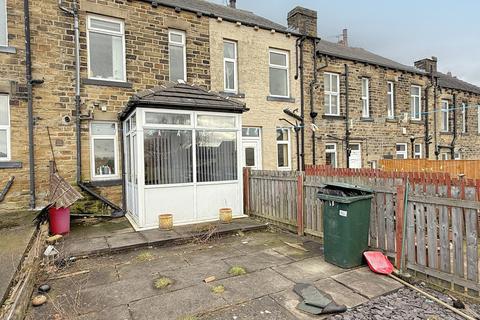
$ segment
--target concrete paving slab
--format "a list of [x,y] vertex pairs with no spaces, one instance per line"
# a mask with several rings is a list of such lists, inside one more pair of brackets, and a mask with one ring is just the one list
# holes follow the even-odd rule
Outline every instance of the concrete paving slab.
[[343,269],[328,263],[321,257],[313,257],[289,264],[279,266],[273,268],[273,269],[292,281],[297,283],[302,282],[315,281],[348,271],[347,269]]
[[336,281],[331,278],[327,278],[318,281],[314,283],[317,288],[331,295],[335,302],[341,305],[345,305],[349,308],[354,307],[368,301],[364,296],[360,295],[349,288]]
[[241,266],[245,268],[250,272],[275,266],[293,262],[290,258],[286,257],[271,249],[266,249],[259,252],[253,254],[243,255],[231,258],[228,258],[224,260],[228,265],[233,266]]
[[93,238],[71,241],[65,241],[63,248],[65,256],[75,256],[92,255],[109,252],[110,249],[106,240],[105,237],[97,237]]
[[168,254],[170,255],[161,256],[156,259],[151,261],[147,261],[131,260],[124,264],[117,265],[116,268],[120,279],[142,278],[146,275],[157,275],[162,272],[169,270],[176,270],[182,268],[188,267],[189,265],[183,256],[172,254]]
[[211,292],[210,287],[205,284],[202,284],[197,286],[179,290],[137,301],[130,304],[131,315],[134,320],[169,320],[185,318],[199,314],[211,312],[226,306],[225,300],[219,295]]
[[238,256],[245,254],[241,251],[235,250],[228,246],[223,248],[221,245],[216,245],[212,246],[208,246],[204,247],[200,250],[193,251],[184,256],[190,264],[198,264],[216,261],[219,260],[226,259]]
[[244,275],[234,277],[223,280],[213,282],[212,285],[223,284],[225,288],[225,293],[221,296],[230,303],[236,303],[243,302],[283,290],[294,285],[292,282],[270,269],[266,269],[264,270],[258,271]]
[[227,308],[201,317],[202,320],[222,320],[226,319],[249,320],[253,319],[278,320],[292,320],[297,319],[285,309],[278,304],[271,298],[268,295],[254,300]]
[[71,225],[71,229],[67,239],[75,240],[93,238],[105,236],[110,236],[113,234],[134,232],[133,228],[130,224],[127,218],[124,217],[106,220],[92,217],[88,217],[84,219],[76,219],[72,220]]
[[136,232],[127,233],[117,234],[106,238],[107,242],[109,246],[112,251],[133,248],[147,243],[147,238],[143,237],[141,233]]
[[81,316],[77,319],[80,320],[113,320],[111,319],[120,320],[131,320],[131,319],[127,304],[111,308],[107,308],[98,312],[89,313]]
[[294,292],[292,288],[290,288],[283,291],[269,295],[276,303],[280,305],[294,315],[295,319],[305,320],[324,319],[328,318],[328,316],[316,316],[309,314],[303,312],[295,307],[299,304],[301,298]]
[[167,231],[165,230],[156,229],[154,230],[149,230],[140,232],[141,235],[147,240],[148,244],[153,245],[160,245],[164,243],[166,243],[172,240],[178,240],[182,237],[176,232],[172,230]]
[[298,261],[303,260],[309,258],[316,257],[321,255],[321,252],[317,251],[306,251],[299,249],[286,245],[281,245],[283,246],[278,246],[273,248],[275,251],[283,255],[288,257],[293,260]]
[[353,270],[337,275],[333,276],[334,279],[357,292],[369,298],[370,299],[397,290],[403,286],[402,284],[386,276],[375,274],[367,267],[363,267],[358,269]]

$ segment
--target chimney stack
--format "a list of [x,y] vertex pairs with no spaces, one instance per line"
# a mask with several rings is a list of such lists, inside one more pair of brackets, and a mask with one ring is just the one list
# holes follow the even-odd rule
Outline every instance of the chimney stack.
[[236,0],[229,0],[229,2],[228,6],[232,8],[236,8]]
[[433,56],[431,58],[427,58],[419,60],[414,62],[414,66],[420,69],[430,73],[431,72],[435,73],[436,71],[437,73],[437,61],[438,61],[437,57]]
[[337,42],[340,44],[346,47],[348,47],[348,28],[347,30],[346,28],[342,30],[342,38]]
[[317,36],[317,13],[316,11],[297,6],[289,12],[287,17],[288,27],[297,30],[301,34],[310,36],[315,37]]

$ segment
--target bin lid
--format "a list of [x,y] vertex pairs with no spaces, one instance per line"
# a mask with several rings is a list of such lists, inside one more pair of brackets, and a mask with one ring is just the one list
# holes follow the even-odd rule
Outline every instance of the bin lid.
[[323,183],[321,187],[323,188],[336,190],[334,189],[343,189],[356,190],[369,193],[373,193],[375,192],[371,189],[366,187],[346,183],[336,182],[331,182],[327,183]]
[[319,186],[319,190],[317,195],[320,200],[333,201],[344,203],[350,203],[355,202],[360,200],[369,199],[373,197],[373,190],[363,187],[355,185],[343,183],[326,183]]

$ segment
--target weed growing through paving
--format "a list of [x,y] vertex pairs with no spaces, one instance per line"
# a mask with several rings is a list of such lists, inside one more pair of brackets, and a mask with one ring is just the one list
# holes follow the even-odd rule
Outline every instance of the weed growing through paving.
[[146,251],[143,251],[139,253],[136,258],[139,262],[143,262],[150,261],[154,259],[154,257],[150,252]]
[[213,287],[212,287],[211,291],[214,293],[219,294],[224,293],[225,289],[225,287],[224,286],[220,284],[221,285],[217,285]]
[[163,289],[172,285],[173,284],[173,280],[167,277],[158,277],[154,282],[154,287],[157,289]]
[[233,266],[229,269],[228,273],[231,275],[236,276],[243,275],[247,273],[245,269],[246,268],[244,268],[240,266]]

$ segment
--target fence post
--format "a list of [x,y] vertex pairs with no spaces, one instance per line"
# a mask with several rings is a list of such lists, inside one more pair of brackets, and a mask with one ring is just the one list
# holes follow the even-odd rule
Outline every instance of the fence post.
[[304,177],[303,172],[300,172],[297,176],[297,231],[298,235],[303,235],[304,233],[303,211],[304,197],[304,186],[303,188],[304,182]]
[[405,189],[405,185],[398,185],[397,188],[396,211],[396,244],[395,248],[396,252],[395,264],[397,269],[401,270],[401,256],[402,252],[403,234],[403,225],[404,215],[403,217],[404,209]]
[[243,192],[244,210],[244,214],[249,216],[250,212],[250,191],[249,193],[250,187],[250,168],[245,167],[244,169],[243,167]]

